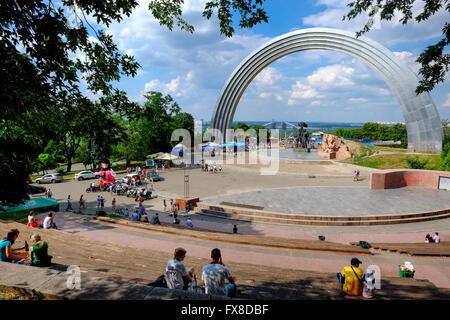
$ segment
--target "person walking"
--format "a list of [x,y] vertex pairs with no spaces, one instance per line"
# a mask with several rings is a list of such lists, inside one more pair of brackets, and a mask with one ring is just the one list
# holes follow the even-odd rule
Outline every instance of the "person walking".
[[116,198],[113,198],[112,203],[112,209],[114,213],[116,209]]
[[86,208],[85,203],[83,197],[83,193],[80,197],[79,204],[79,210],[81,210],[82,206],[85,210]]
[[47,190],[47,198],[52,198],[52,192],[50,188]]
[[163,212],[166,212],[167,210],[167,204],[165,198],[163,201]]
[[100,198],[100,210],[103,211],[104,211],[104,204],[105,200],[102,195]]
[[97,211],[100,210],[101,203],[101,199],[99,194],[97,197]]
[[66,211],[70,210],[68,209],[72,210],[73,210],[73,209],[71,205],[71,197],[72,196],[68,195],[67,202],[67,206],[65,210]]

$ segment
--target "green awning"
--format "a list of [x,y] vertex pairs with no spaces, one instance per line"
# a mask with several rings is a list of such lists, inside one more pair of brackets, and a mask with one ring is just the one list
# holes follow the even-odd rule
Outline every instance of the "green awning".
[[2,207],[3,210],[0,210],[0,220],[2,212],[15,213],[23,212],[27,212],[32,210],[38,212],[55,211],[59,211],[59,205],[58,201],[52,198],[45,198],[41,197],[39,198],[33,198],[29,200],[26,200],[24,204],[19,204],[21,205],[11,207],[5,206]]

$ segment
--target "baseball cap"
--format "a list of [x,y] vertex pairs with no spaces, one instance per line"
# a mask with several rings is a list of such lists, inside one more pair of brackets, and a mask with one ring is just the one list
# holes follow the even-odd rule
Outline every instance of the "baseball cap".
[[361,262],[358,258],[355,257],[351,259],[351,264],[354,265],[358,264],[362,264],[362,260]]

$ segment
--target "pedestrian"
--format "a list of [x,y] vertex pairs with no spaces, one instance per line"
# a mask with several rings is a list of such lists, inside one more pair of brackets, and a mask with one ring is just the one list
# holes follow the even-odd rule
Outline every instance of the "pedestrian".
[[357,181],[357,177],[356,170],[354,170],[353,175],[353,181]]
[[172,198],[170,201],[170,213],[172,213],[173,215],[174,209],[174,202]]
[[86,209],[85,202],[84,203],[83,195],[80,196],[79,205],[79,210],[83,207],[85,209]]
[[163,201],[163,212],[166,212],[167,210],[167,204],[165,198]]
[[66,211],[70,209],[70,210],[74,210],[73,209],[71,205],[71,197],[72,196],[68,195],[67,204],[67,206],[65,210]]
[[181,223],[180,222],[178,218],[177,219],[178,215],[178,212],[177,207],[178,206],[174,205],[174,214],[173,212],[174,222],[172,223],[177,224]]
[[233,234],[237,234],[238,232],[237,226],[235,223],[233,229]]
[[356,174],[356,180],[359,181],[360,172],[359,169],[357,169]]
[[52,198],[52,192],[50,188],[47,190],[47,198]]
[[143,202],[142,196],[140,193],[138,197],[138,202],[139,206],[141,206]]
[[113,198],[112,203],[112,209],[114,213],[116,209],[116,198]]
[[97,211],[100,210],[101,203],[101,199],[99,194],[97,197]]
[[100,210],[103,211],[104,211],[104,206],[105,200],[102,195],[100,198]]

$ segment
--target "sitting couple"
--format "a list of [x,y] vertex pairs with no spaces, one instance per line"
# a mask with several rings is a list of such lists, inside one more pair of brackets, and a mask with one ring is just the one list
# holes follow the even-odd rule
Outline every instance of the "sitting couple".
[[47,242],[41,240],[40,235],[36,233],[31,236],[32,246],[29,248],[28,244],[25,240],[25,246],[20,248],[12,248],[20,233],[18,229],[11,229],[8,233],[6,237],[0,241],[0,261],[8,262],[27,263],[29,258],[29,263],[34,266],[48,266],[51,262],[52,256],[48,255],[48,246]]
[[[220,250],[216,248],[211,251],[211,263],[202,268],[202,279],[204,282],[206,294],[215,295],[227,296],[231,297],[235,295],[236,291],[236,286],[229,270],[222,262],[221,254]],[[196,285],[196,279],[193,268],[188,270],[182,261],[183,261],[186,255],[186,250],[182,248],[176,248],[174,255],[174,259],[169,260],[166,267],[166,277],[167,287],[171,289],[176,289],[187,290],[189,283],[195,281],[194,288]],[[225,280],[229,280],[229,283],[225,284]]]

